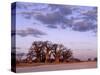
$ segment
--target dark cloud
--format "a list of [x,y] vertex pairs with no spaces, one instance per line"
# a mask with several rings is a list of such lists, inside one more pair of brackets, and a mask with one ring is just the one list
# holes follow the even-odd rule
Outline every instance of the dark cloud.
[[[65,28],[73,26],[72,25],[72,20],[73,22],[72,18],[71,20],[66,18],[65,15],[58,12],[51,12],[53,13],[49,13],[45,15],[41,14],[35,15],[34,17],[39,21],[48,27],[51,28],[57,28],[59,24],[60,27],[67,27]],[[49,26],[47,26],[47,25],[48,25]]]
[[85,20],[84,20],[80,22],[75,22],[77,23],[73,24],[72,28],[73,30],[82,32],[87,31],[93,30],[97,28],[97,26],[92,23],[89,22]]
[[[84,21],[81,23],[82,24],[82,27],[80,27],[80,25],[79,26],[80,29],[79,29],[79,32],[80,30],[83,30],[83,31],[93,31],[93,33],[97,33],[97,7],[92,7],[92,9],[91,10],[87,10],[87,12],[85,12],[80,15],[83,15],[82,19],[84,19]],[[76,27],[76,28],[78,28]],[[78,29],[77,30],[78,30]]]
[[59,26],[55,26],[59,24],[60,25],[64,25],[60,27],[64,27],[71,26],[71,23],[72,21],[66,18],[66,16],[72,14],[72,10],[69,8],[67,7],[69,6],[60,5],[48,4],[48,10],[50,8],[52,12],[50,14],[49,11],[46,15],[42,14],[39,14],[34,16],[37,20],[44,24],[45,24],[49,25],[46,27],[52,28],[56,28]]
[[58,27],[55,25],[47,25],[48,28],[53,28],[54,29]]
[[34,12],[24,12],[26,11],[19,13],[22,14],[23,17],[27,19],[31,19],[33,16]]
[[61,22],[63,18],[64,17],[60,14],[56,12],[52,13],[49,13],[45,15],[41,14],[36,15],[35,18],[44,24],[57,24]]
[[54,10],[53,11],[58,9],[58,12],[64,15],[68,15],[72,13],[72,12],[71,8],[67,5],[62,5],[52,4],[48,4],[48,6],[52,9],[50,10]]
[[25,29],[27,30],[18,30],[17,29],[16,34],[23,37],[30,35],[34,36],[35,37],[39,37],[43,35],[45,35],[47,34],[37,29],[29,28]]
[[97,18],[97,7],[92,8],[94,9],[88,11],[84,13],[82,13],[83,17],[84,18],[88,20],[95,20],[96,22]]

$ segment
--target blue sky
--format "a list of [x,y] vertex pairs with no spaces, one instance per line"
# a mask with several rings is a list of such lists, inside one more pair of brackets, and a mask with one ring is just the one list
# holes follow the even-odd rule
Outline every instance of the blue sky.
[[[31,45],[33,41],[38,40],[36,41],[41,40],[45,41],[47,40],[56,43],[62,44],[67,47],[72,49],[75,57],[82,57],[80,58],[85,59],[88,57],[96,57],[97,53],[97,17],[97,8],[95,7],[89,6],[85,6],[67,5],[63,5],[49,4],[35,3],[31,3],[17,2],[16,4],[16,8],[15,7],[12,7],[12,10],[16,10],[16,47],[18,47],[17,51],[20,52],[27,52]],[[14,15],[12,11],[13,16]]]

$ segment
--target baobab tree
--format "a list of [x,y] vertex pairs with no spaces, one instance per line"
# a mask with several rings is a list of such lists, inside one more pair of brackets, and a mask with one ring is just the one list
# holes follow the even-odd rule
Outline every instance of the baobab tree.
[[32,62],[34,60],[32,60],[35,56],[38,63],[39,61],[40,63],[40,58],[41,54],[40,56],[42,46],[42,42],[40,41],[34,41],[30,49],[29,50],[28,55],[27,53],[27,57],[28,61]]
[[65,61],[71,57],[72,57],[72,51],[71,50],[66,48],[66,47],[63,46],[65,45],[60,44],[53,43],[55,44],[51,43],[53,42],[48,41],[34,41],[32,44],[31,48],[30,48],[28,53],[27,56],[28,61],[31,61],[32,63],[32,59],[35,57],[37,62],[41,62],[43,63],[47,62],[45,63],[52,62],[50,63],[55,62],[63,61],[61,62]]
[[64,56],[64,60],[66,61],[70,61],[70,58],[74,57],[72,55],[72,51],[70,49],[66,49],[63,54]]

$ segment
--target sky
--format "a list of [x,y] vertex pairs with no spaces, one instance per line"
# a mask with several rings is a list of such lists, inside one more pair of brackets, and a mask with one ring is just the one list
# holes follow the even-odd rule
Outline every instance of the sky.
[[[14,6],[12,6],[12,16],[16,16],[16,35],[14,35],[11,37],[16,36],[16,51],[19,52],[23,52],[27,53],[32,44],[32,42],[41,40],[44,41],[50,41],[54,43],[62,44],[66,47],[72,49],[74,56],[78,58],[85,59],[90,58],[88,57],[93,58],[97,56],[97,7],[87,6],[68,5],[50,4],[36,3],[18,2],[16,3],[16,7]],[[16,12],[13,11],[16,10]]]

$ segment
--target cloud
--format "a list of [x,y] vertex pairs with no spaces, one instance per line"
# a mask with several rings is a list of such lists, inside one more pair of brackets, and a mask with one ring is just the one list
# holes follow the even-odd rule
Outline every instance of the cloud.
[[43,3],[37,3],[25,2],[16,2],[16,8],[19,9],[26,9],[27,10],[32,8],[33,9],[39,10],[38,9],[40,10],[41,8],[44,9],[46,8],[47,4]]
[[97,20],[97,7],[94,7],[93,9],[83,13],[81,14],[85,16],[82,17],[88,20]]
[[27,19],[32,19],[32,17],[36,19],[36,20],[41,22],[42,23],[47,27],[52,28],[57,28],[58,27],[57,24],[62,25],[61,27],[67,27],[68,24],[68,26],[72,24],[69,22],[67,21],[69,21],[66,17],[66,15],[68,15],[72,14],[72,10],[67,6],[63,5],[47,4],[40,4],[42,3],[38,4],[36,2],[36,6],[34,6],[34,3],[33,5],[34,7],[31,7],[35,10],[23,11],[19,13],[22,14],[23,17]]
[[67,15],[72,13],[71,7],[67,5],[63,5],[53,4],[48,4],[48,7],[52,8],[51,9],[51,11],[58,10],[58,12],[59,12],[64,15]]
[[31,19],[35,13],[33,12],[26,12],[24,11],[16,14],[21,14],[24,18],[29,19]]
[[31,3],[20,2],[16,2],[14,5],[16,6],[12,8],[16,9],[29,9],[27,8],[33,4]]
[[[73,23],[72,29],[76,31],[85,32],[85,31],[92,31],[93,33],[97,33],[97,7],[91,7],[91,10],[88,10],[82,13],[80,13],[81,16],[78,16],[79,19],[78,20],[81,20],[79,22]],[[74,22],[77,21],[77,20],[74,19]],[[76,18],[76,19],[78,19]]]
[[64,5],[52,4],[48,4],[48,6],[52,9],[50,10],[54,10],[53,11],[58,9],[58,12],[64,15],[68,15],[72,13],[71,7],[67,6],[69,5]]
[[97,27],[91,23],[84,20],[83,21],[77,22],[72,26],[72,29],[76,31],[84,32],[85,31],[93,30]]
[[36,19],[45,25],[50,28],[57,28],[59,24],[60,27],[64,27],[64,25],[67,29],[67,27],[71,27],[72,23],[73,20],[67,19],[64,14],[57,12],[53,12],[51,13],[47,13],[46,15],[40,14],[34,16],[35,18]]
[[37,29],[29,28],[28,28],[24,30],[16,30],[16,35],[18,35],[22,37],[24,37],[30,35],[36,37],[38,37],[39,39],[40,36],[47,35],[47,34]]
[[56,29],[58,27],[55,25],[47,25],[48,28],[51,28]]
[[38,15],[43,15],[43,12],[39,11],[21,11],[23,12],[19,12],[16,14],[21,14],[25,19],[29,19],[29,20],[33,18]]
[[[30,10],[28,12],[27,10],[20,13],[20,15],[21,13],[23,17],[27,19],[32,19],[32,17],[38,22],[43,23],[40,25],[43,25],[49,28],[58,29],[56,28],[61,27],[63,29],[69,28],[73,30],[74,31],[84,32],[87,31],[92,31],[96,33],[97,29],[97,7],[81,6],[64,5],[52,4],[35,3],[30,5],[28,5],[27,2],[25,6],[29,7],[31,6]],[[25,34],[22,35],[24,36],[28,35],[27,34],[22,30],[21,32],[25,33]]]
[[[52,10],[51,11],[51,12],[46,13],[48,14],[39,14],[34,16],[35,18],[36,19],[42,23],[48,25],[47,27],[52,28],[57,28],[58,26],[57,27],[58,23],[60,25],[65,25],[66,27],[71,25],[71,23],[72,21],[66,18],[68,17],[65,16],[72,14],[72,10],[69,8],[67,7],[69,6],[60,5],[48,4],[48,9]],[[61,27],[62,27],[63,26],[61,26]]]
[[63,16],[56,12],[52,13],[49,13],[45,15],[41,14],[35,16],[35,18],[44,24],[57,24],[61,22],[63,17]]

